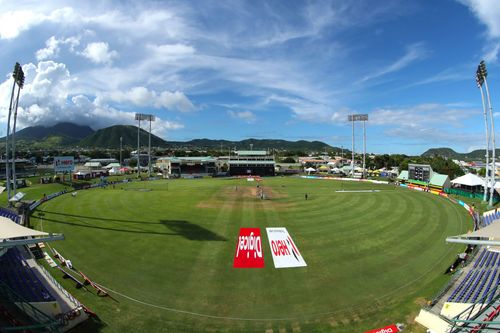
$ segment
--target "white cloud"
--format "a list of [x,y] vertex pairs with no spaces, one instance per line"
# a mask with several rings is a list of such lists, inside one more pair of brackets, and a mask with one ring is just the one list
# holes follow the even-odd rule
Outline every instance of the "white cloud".
[[20,33],[27,30],[33,26],[43,21],[45,18],[43,15],[37,14],[31,11],[25,10],[21,10],[17,11],[7,11],[0,15],[0,39],[13,39],[17,37]]
[[497,61],[498,53],[500,50],[500,2],[496,0],[457,0],[468,7],[469,9],[484,26],[485,24],[488,41],[487,44],[484,48],[484,54],[483,56],[486,61]]
[[400,58],[391,64],[371,74],[367,75],[360,80],[360,82],[365,82],[382,76],[388,74],[398,71],[408,66],[413,63],[426,57],[428,53],[427,49],[424,47],[423,43],[416,43],[407,47],[406,53]]
[[227,113],[233,118],[242,120],[248,123],[254,123],[256,120],[257,119],[255,114],[253,112],[249,111],[239,111],[241,112],[229,110]]
[[96,42],[90,43],[86,47],[81,54],[82,55],[87,58],[93,62],[97,64],[111,64],[112,60],[118,56],[118,54],[115,50],[110,51],[108,43],[102,42]]
[[[90,126],[95,129],[118,124],[135,124],[134,116],[136,112],[125,112],[102,103],[98,103],[98,99],[93,97],[80,94],[72,95],[75,78],[72,77],[65,64],[52,61],[42,61],[36,65],[31,63],[23,66],[26,77],[25,88],[21,91],[20,106],[18,114],[18,123],[19,128],[36,125],[51,125],[58,122],[67,121]],[[171,130],[179,129],[185,127],[181,123],[158,118],[153,126],[153,130],[156,134],[164,136]],[[0,99],[9,101],[10,91],[12,82],[10,78],[0,84]],[[5,123],[7,115],[6,107],[3,102],[0,106],[0,121]],[[142,97],[141,90],[137,89],[133,97],[139,102]]]
[[58,57],[60,49],[60,45],[69,45],[70,52],[74,52],[75,47],[79,45],[80,41],[78,37],[71,37],[64,39],[58,39],[54,36],[52,36],[45,42],[46,48],[40,49],[36,53],[36,57],[38,61],[46,60],[50,59],[54,59]]
[[47,21],[47,22],[64,23],[77,23],[79,17],[72,8],[66,7],[64,8],[56,9],[47,14],[40,12],[26,9],[16,10],[8,10],[0,14],[0,39],[13,39],[18,37],[21,33],[30,29],[35,26]]
[[103,101],[111,101],[119,103],[131,103],[136,106],[145,107],[163,108],[183,112],[190,112],[196,110],[196,109],[192,102],[186,97],[184,93],[177,91],[172,92],[168,91],[157,92],[153,90],[150,90],[145,87],[140,86],[138,87],[134,87],[127,91],[114,91],[110,93],[104,93],[100,95],[98,99],[100,104]]

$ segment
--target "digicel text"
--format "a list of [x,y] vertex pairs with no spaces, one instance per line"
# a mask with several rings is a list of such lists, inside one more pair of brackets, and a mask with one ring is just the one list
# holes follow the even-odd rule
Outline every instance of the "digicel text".
[[237,249],[236,257],[239,257],[239,251],[242,250],[246,250],[246,257],[249,258],[250,256],[250,252],[253,252],[253,258],[258,258],[256,257],[262,258],[262,252],[261,237],[259,236],[254,236],[254,232],[251,232],[249,236],[239,236],[239,245]]
[[262,242],[260,230],[259,228],[240,228],[239,237],[238,235],[237,241],[236,248],[234,256],[234,261],[233,268],[264,268],[264,259],[262,247]]

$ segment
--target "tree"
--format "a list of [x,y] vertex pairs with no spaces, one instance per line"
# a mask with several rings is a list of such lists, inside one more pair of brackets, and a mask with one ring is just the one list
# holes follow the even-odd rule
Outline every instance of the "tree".
[[294,158],[292,157],[287,157],[283,159],[282,159],[281,163],[294,163],[296,162]]

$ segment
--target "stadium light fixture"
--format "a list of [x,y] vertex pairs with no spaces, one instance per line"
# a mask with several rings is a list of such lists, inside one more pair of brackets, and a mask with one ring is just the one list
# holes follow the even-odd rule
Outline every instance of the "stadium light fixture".
[[152,124],[151,123],[156,119],[154,115],[150,114],[146,114],[136,113],[135,116],[135,120],[138,120],[139,124],[138,129],[138,145],[137,154],[138,178],[140,175],[139,171],[140,165],[140,124],[141,120],[145,121],[149,121],[150,126],[149,127],[149,139],[148,160],[148,172],[149,178],[151,175],[151,128]]
[[352,121],[352,150],[351,173],[353,178],[354,176],[354,164],[355,146],[354,123],[354,122],[358,121],[362,121],[363,123],[363,178],[365,177],[366,157],[366,129],[365,124],[367,120],[368,122],[368,114],[351,114],[353,115],[348,115],[348,121]]
[[[6,167],[6,182],[8,201],[10,206],[11,190],[11,169],[9,163],[10,154],[9,149],[9,140],[13,139],[10,133],[10,124],[13,108],[15,108],[15,118],[17,117],[17,105],[18,105],[20,89],[24,87],[24,79],[25,81],[24,73],[20,64],[16,61],[13,72],[12,76],[14,79],[11,95],[9,107],[8,117],[7,124],[6,147],[5,161]],[[15,89],[16,83],[18,86],[18,93],[14,103]],[[15,159],[13,165],[14,179],[15,177]],[[14,129],[13,134],[15,133],[15,124]],[[12,152],[15,154],[15,151]],[[13,146],[13,150],[15,149]]]
[[485,203],[488,199],[488,186],[490,177],[489,170],[489,158],[490,142],[488,130],[488,120],[487,109],[485,101],[485,98],[482,86],[484,82],[484,78],[483,78],[480,65],[479,64],[476,73],[476,83],[480,91],[481,95],[483,109],[483,113],[485,125],[486,149],[485,155],[486,161],[486,170],[484,182],[483,200]]
[[12,136],[12,154],[13,158],[12,165],[13,187],[14,196],[17,191],[17,184],[16,165],[15,161],[16,155],[16,145],[15,136],[16,132],[17,114],[19,101],[20,91],[24,86],[25,76],[21,66],[19,63],[16,63],[14,74],[14,79],[18,86],[18,90],[15,104],[14,113],[13,129]]
[[120,163],[120,167],[122,167],[122,148],[123,138],[124,137],[120,136],[120,157],[119,155],[120,161],[119,161]]
[[487,69],[484,60],[481,61],[478,67],[479,79],[478,83],[483,82],[485,88],[489,111],[490,120],[491,146],[492,151],[491,162],[491,175],[490,190],[489,207],[493,207],[493,199],[495,188],[494,190],[496,179],[496,160],[495,156],[496,152],[495,136],[493,112],[492,107],[491,98],[487,81]]

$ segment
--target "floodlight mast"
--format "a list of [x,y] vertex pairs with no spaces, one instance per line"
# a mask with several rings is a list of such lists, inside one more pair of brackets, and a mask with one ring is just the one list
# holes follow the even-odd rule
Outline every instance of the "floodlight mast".
[[121,135],[120,140],[120,167],[122,167],[122,148],[123,138]]
[[[12,75],[14,79],[9,107],[7,126],[6,145],[5,164],[6,162],[6,182],[8,201],[10,206],[11,190],[11,171],[9,163],[9,156],[10,158],[9,150],[10,130],[10,122],[12,114],[13,108],[15,106],[16,112],[17,115],[17,106],[19,98],[19,94],[20,90],[24,84],[24,74],[21,66],[17,61]],[[16,103],[14,106],[15,87],[18,83],[18,94],[16,98]],[[12,163],[15,164],[15,159]],[[15,171],[15,165],[14,168],[14,173]],[[15,126],[14,129],[15,132]]]
[[357,121],[362,121],[363,123],[363,177],[365,177],[365,168],[366,146],[366,131],[365,122],[368,121],[368,114],[354,114],[348,116],[348,121],[352,121],[352,154],[351,169],[352,177],[354,177],[354,157],[355,143],[354,126],[354,122]]
[[489,160],[490,140],[488,130],[488,119],[487,110],[484,93],[482,87],[484,80],[481,74],[481,69],[479,65],[476,74],[476,81],[477,85],[480,90],[482,102],[483,109],[483,113],[485,125],[486,149],[485,157],[486,159],[486,169],[484,183],[484,187],[483,200],[484,202],[488,201],[488,186],[490,177],[489,170]]
[[495,157],[496,151],[495,153],[496,147],[495,141],[494,124],[493,113],[492,108],[491,97],[489,91],[487,80],[487,71],[485,63],[483,59],[480,63],[479,67],[481,75],[484,80],[484,82],[489,109],[490,117],[491,131],[492,155],[491,182],[489,203],[489,207],[493,207],[493,202],[494,190],[496,179],[496,162]]
[[16,147],[15,142],[16,127],[17,119],[17,113],[19,101],[20,91],[23,87],[25,78],[24,73],[21,66],[19,64],[18,70],[16,74],[15,80],[18,85],[18,91],[16,99],[15,107],[14,112],[14,119],[12,137],[12,151],[13,159],[12,164],[13,186],[14,196],[17,191],[17,178],[15,164],[16,153],[15,152]]

